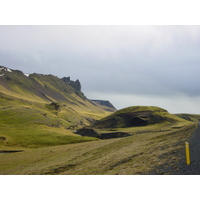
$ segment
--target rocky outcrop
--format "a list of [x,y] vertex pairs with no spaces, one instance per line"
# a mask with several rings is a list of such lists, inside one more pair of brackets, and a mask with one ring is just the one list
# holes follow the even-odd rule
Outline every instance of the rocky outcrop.
[[76,90],[79,91],[81,91],[81,85],[79,80],[78,79],[75,81],[70,80],[70,77],[64,77],[60,79],[62,80],[62,81],[68,84]]
[[97,103],[101,105],[105,106],[116,109],[108,100],[91,100],[92,102]]

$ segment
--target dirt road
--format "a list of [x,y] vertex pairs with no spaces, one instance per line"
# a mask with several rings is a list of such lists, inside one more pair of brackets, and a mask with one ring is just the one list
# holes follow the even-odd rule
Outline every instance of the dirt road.
[[185,155],[184,153],[179,164],[178,165],[178,170],[172,174],[177,175],[200,175],[200,123],[199,123],[197,128],[195,131],[191,136],[188,142],[189,142],[190,148],[190,155],[191,163],[190,165],[186,165],[186,162]]

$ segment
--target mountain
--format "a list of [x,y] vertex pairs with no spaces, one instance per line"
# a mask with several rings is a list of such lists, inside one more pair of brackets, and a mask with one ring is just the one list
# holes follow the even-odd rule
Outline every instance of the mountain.
[[[78,97],[82,100],[86,100],[86,98],[79,88],[81,88],[80,83],[78,80],[76,82],[72,81],[68,78],[59,79],[58,77],[51,75],[35,74],[37,73],[27,75],[22,72],[18,70],[12,70],[4,67],[0,67],[1,74],[0,81],[0,85],[2,93],[10,94],[11,96],[18,97],[22,99],[30,99],[33,101],[51,102],[58,101],[71,102],[75,103],[80,104],[79,100],[76,98]],[[66,79],[70,80],[67,82],[64,80]],[[71,94],[76,94],[76,97],[75,97]]]
[[[90,124],[92,122],[108,115],[112,112],[104,107],[91,101],[85,96],[81,90],[81,84],[79,80],[74,81],[67,77],[59,78],[53,75],[47,75],[34,73],[32,74],[24,74],[22,71],[10,69],[0,65],[0,137],[4,138],[4,140],[0,140],[0,146],[19,146],[30,147],[47,146],[78,142],[91,139],[79,137],[73,133],[74,130]],[[48,136],[49,141],[47,142],[46,136]],[[65,138],[67,134],[68,139]]]
[[[51,75],[35,74],[37,73],[31,74],[25,74],[18,70],[14,70],[6,68],[7,67],[0,66],[0,90],[1,95],[7,95],[14,98],[19,98],[17,99],[33,102],[48,103],[59,102],[60,104],[64,103],[67,106],[79,110],[85,109],[86,110],[91,110],[99,112],[104,112],[106,106],[102,109],[100,105],[92,103],[81,91],[81,85],[79,80],[74,81],[70,80],[70,77],[65,77],[61,78],[61,79],[55,76]],[[106,109],[111,112],[113,111],[111,110]]]

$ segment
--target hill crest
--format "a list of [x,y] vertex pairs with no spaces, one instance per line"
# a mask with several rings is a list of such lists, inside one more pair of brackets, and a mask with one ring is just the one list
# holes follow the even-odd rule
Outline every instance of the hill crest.
[[93,128],[121,128],[130,127],[145,126],[147,125],[159,123],[168,122],[173,123],[171,122],[185,121],[185,120],[178,117],[167,112],[169,111],[166,110],[158,107],[150,106],[131,106],[133,107],[129,107],[119,110],[112,114],[100,120],[95,121],[91,126]]
[[96,100],[90,99],[92,102],[98,105],[99,105],[104,109],[108,111],[113,112],[117,111],[117,109],[107,100]]

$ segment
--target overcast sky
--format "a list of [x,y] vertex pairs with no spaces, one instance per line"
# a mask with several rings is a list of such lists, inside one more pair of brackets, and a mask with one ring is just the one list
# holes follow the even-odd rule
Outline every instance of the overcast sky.
[[172,113],[195,113],[200,114],[200,26],[82,26],[4,26],[0,25],[0,65],[8,67],[12,69],[18,69],[26,73],[33,73],[52,74],[61,78],[65,76],[70,76],[72,80],[79,79],[81,83],[83,92],[88,98],[108,100],[118,109],[130,106],[141,105],[147,105],[158,106],[166,109]]

